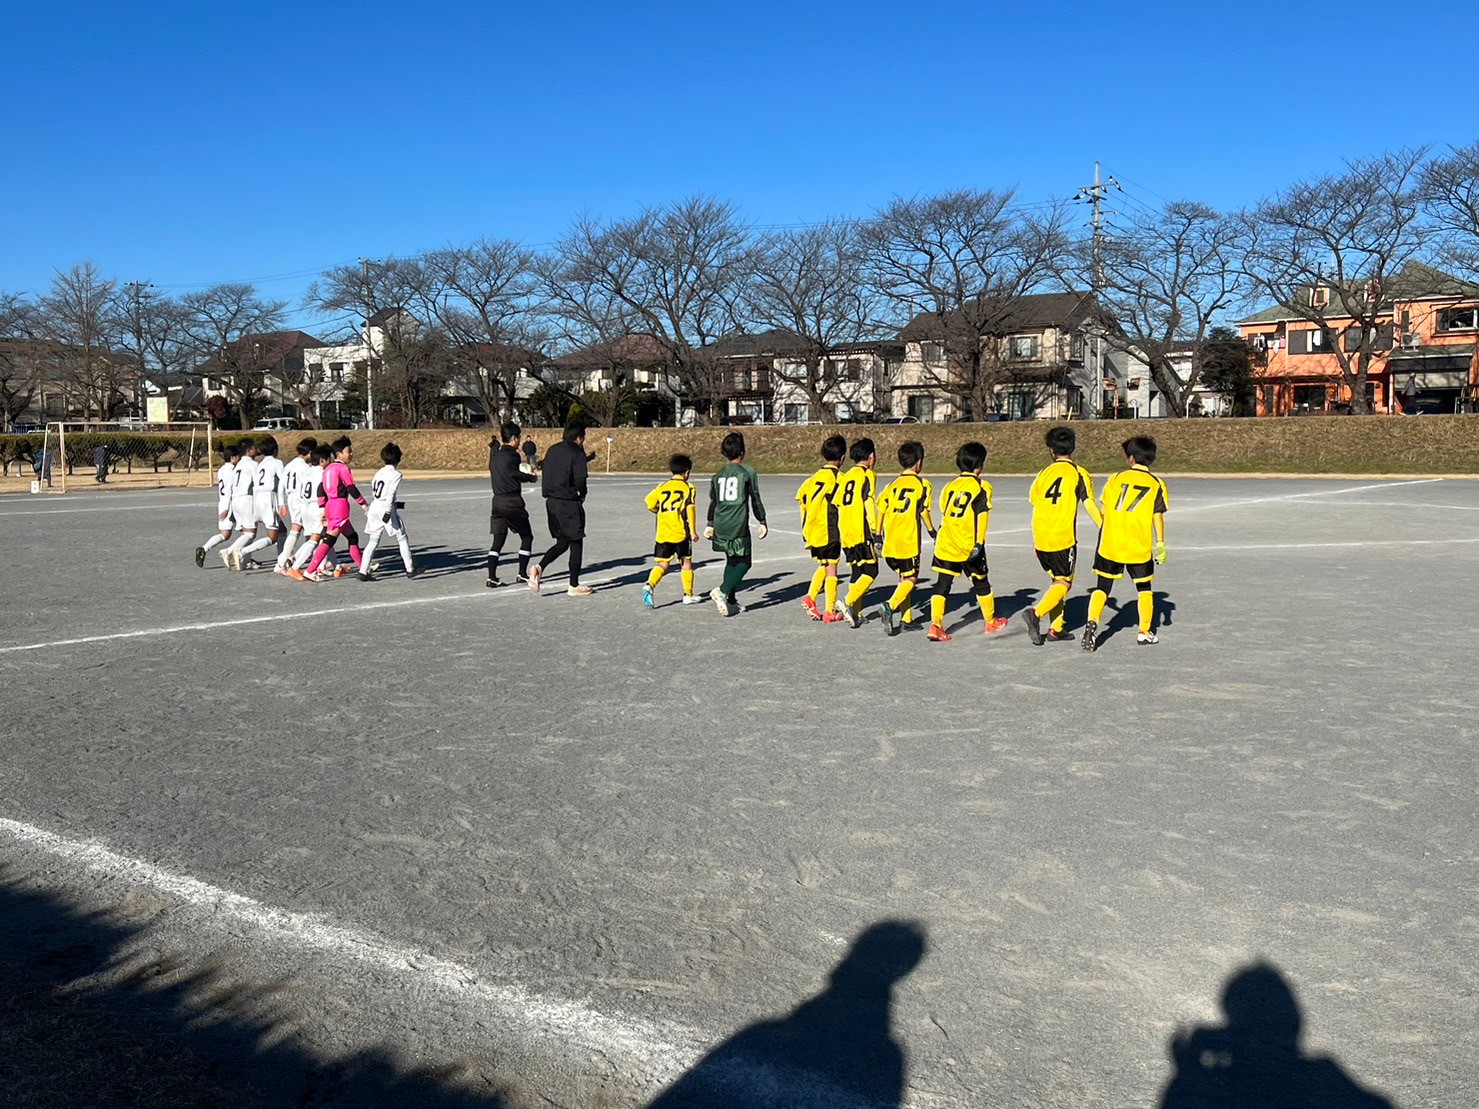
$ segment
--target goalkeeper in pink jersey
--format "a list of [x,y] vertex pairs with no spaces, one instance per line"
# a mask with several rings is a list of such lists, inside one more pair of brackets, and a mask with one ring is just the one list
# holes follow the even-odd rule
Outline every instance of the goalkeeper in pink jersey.
[[[349,465],[352,459],[352,445],[349,437],[341,437],[332,444],[335,459],[325,467],[318,502],[324,511],[326,531],[314,554],[308,570],[308,577],[314,577],[341,535],[348,539],[350,556],[356,569],[362,569],[362,553],[359,546],[359,537],[350,520],[350,499],[354,500],[363,508],[368,503],[356,486]],[[348,572],[347,568],[341,567],[335,571],[335,577]]]

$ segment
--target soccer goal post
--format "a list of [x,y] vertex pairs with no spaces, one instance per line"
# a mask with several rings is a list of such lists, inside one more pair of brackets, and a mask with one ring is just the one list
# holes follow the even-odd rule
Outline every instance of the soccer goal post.
[[46,423],[40,454],[34,462],[35,473],[43,491],[65,493],[90,471],[94,483],[104,483],[112,474],[143,472],[185,473],[185,485],[209,484],[213,481],[211,460],[214,432],[209,422],[178,422],[162,423],[57,421]]

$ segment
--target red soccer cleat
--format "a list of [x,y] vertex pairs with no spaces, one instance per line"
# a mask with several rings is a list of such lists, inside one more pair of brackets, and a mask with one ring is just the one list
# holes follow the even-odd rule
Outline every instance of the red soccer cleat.
[[835,623],[847,621],[847,617],[842,613],[834,611],[829,611],[822,616],[823,623]]
[[1007,627],[1009,623],[1007,619],[999,617],[995,617],[985,623],[984,634],[990,634],[1001,630]]
[[808,596],[804,598],[802,602],[811,619],[815,621],[823,621],[823,616],[816,603],[814,598]]
[[947,642],[951,641],[953,637],[947,633],[942,625],[936,624],[931,624],[928,631],[927,636],[928,640],[932,642]]

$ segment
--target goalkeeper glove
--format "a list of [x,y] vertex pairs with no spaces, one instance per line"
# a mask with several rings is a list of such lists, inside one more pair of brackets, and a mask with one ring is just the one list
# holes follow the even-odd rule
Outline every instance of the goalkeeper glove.
[[714,528],[711,526],[706,526],[703,532],[704,539],[708,540],[712,540],[714,536]]
[[764,540],[768,533],[768,526],[764,523],[758,523],[758,538]]
[[1159,564],[1164,564],[1168,556],[1168,549],[1164,541],[1156,543],[1154,549],[1154,561]]

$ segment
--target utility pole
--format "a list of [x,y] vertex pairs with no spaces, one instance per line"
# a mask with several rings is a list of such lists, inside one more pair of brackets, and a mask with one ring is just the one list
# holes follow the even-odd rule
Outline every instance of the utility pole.
[[366,384],[367,428],[371,430],[375,429],[375,413],[373,383],[373,365],[375,353],[370,334],[370,304],[371,300],[370,283],[370,259],[360,258],[363,273],[362,290],[364,298],[364,339],[368,353],[366,363]]
[[154,288],[153,283],[135,281],[126,283],[125,287],[130,291],[132,304],[131,329],[135,342],[135,351],[138,361],[136,370],[135,401],[138,416],[147,418],[147,406],[144,376],[145,368],[145,329],[142,317],[142,300],[148,295],[145,290]]
[[[1091,205],[1092,250],[1091,291],[1097,300],[1104,283],[1102,244],[1105,209],[1103,205],[1104,199],[1111,188],[1123,190],[1113,175],[1106,180],[1102,178],[1101,164],[1096,160],[1093,183],[1080,188],[1074,199]],[[1097,417],[1102,414],[1101,406],[1097,403],[1106,389],[1102,335],[1094,334],[1096,383],[1090,407],[1091,414]]]

